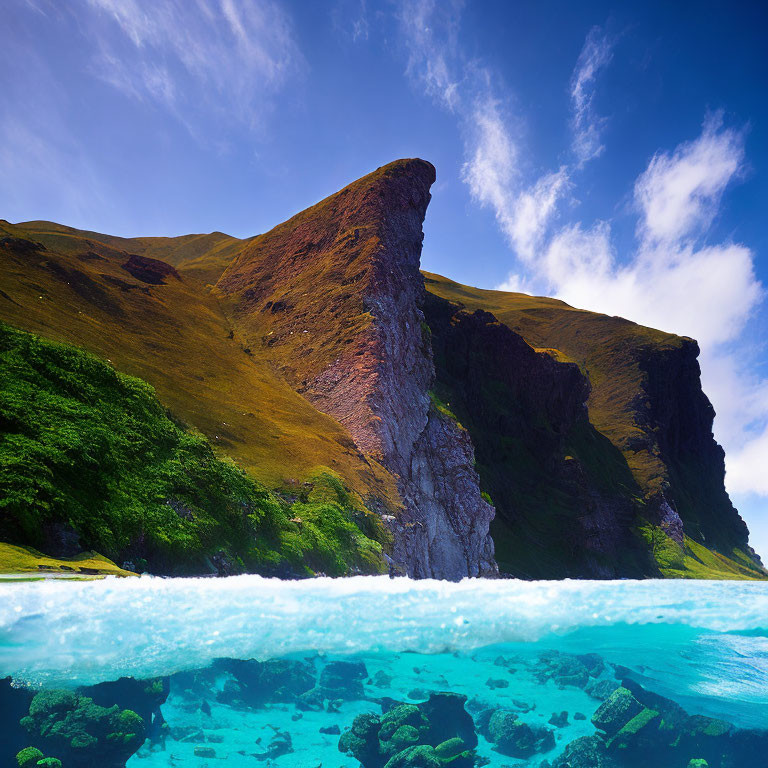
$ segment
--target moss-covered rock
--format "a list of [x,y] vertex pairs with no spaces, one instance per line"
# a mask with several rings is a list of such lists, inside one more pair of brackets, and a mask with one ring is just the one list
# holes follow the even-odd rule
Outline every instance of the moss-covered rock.
[[622,727],[643,710],[643,706],[626,687],[619,687],[605,700],[592,717],[592,723],[600,730],[611,736],[615,735]]
[[16,756],[17,763],[19,768],[33,768],[38,765],[38,761],[43,759],[43,753],[38,749],[34,747],[27,747],[20,751]]
[[478,744],[472,717],[464,710],[465,696],[448,693],[432,693],[428,700],[417,705],[396,703],[380,716],[370,712],[356,717],[351,728],[340,736],[339,750],[355,757],[364,768],[392,768],[446,766],[453,768],[473,768],[477,759],[473,748]]
[[552,763],[552,768],[621,768],[615,759],[608,751],[602,739],[597,736],[587,736],[575,740],[567,744],[562,754]]
[[443,763],[432,746],[424,745],[418,746],[412,746],[400,752],[394,756],[386,763],[385,768],[442,768]]
[[489,736],[494,745],[495,750],[505,755],[521,758],[529,757],[535,753],[547,751],[555,746],[553,731],[547,728],[531,726],[520,720],[516,713],[506,710],[496,710],[491,717],[488,726]]
[[655,710],[646,707],[633,717],[607,742],[607,746],[612,749],[632,749],[637,750],[641,749],[644,743],[654,746],[658,743],[658,731],[661,721],[660,714]]
[[31,739],[49,752],[58,756],[68,768],[90,768],[97,764],[106,768],[121,766],[143,743],[146,731],[146,723],[136,712],[115,705],[108,708],[95,704],[92,699],[64,689],[53,689],[40,691],[31,702],[28,715],[20,722],[30,735]]

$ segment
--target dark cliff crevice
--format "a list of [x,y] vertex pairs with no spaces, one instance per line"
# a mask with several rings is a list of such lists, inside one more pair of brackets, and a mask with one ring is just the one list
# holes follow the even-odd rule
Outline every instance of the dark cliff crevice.
[[590,385],[576,364],[558,362],[547,353],[535,351],[518,335],[486,311],[467,312],[460,307],[430,294],[424,307],[435,353],[437,396],[449,405],[473,440],[483,490],[490,494],[497,512],[492,529],[500,569],[510,574],[528,578],[641,576],[659,573],[631,529],[638,511],[640,492],[621,453],[589,423],[586,405]]

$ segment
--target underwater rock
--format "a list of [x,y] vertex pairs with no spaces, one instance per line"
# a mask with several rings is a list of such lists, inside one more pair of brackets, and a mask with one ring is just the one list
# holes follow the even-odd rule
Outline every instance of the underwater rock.
[[475,764],[474,748],[478,744],[473,720],[464,708],[466,696],[450,693],[432,693],[428,700],[419,704],[395,704],[380,716],[368,713],[356,717],[351,728],[340,736],[338,749],[355,757],[364,768],[386,768],[412,766],[440,766],[449,765],[453,768],[472,768]]
[[380,718],[374,713],[364,713],[355,718],[350,729],[341,735],[338,746],[339,751],[352,755],[366,768],[377,768],[384,764],[380,753],[378,736],[381,725]]
[[240,703],[250,707],[260,707],[269,702],[292,702],[315,686],[316,676],[314,667],[310,662],[280,659],[261,662],[253,660],[220,659],[215,664],[215,668],[228,672],[234,679],[227,682],[222,690],[217,696],[217,701],[234,707]]
[[497,679],[489,678],[485,684],[488,687],[493,690],[499,688],[509,688],[509,681],[504,679]]
[[275,759],[283,755],[293,753],[292,739],[291,735],[286,731],[277,731],[270,741],[266,752],[262,755],[256,756],[260,759]]
[[585,689],[586,692],[593,698],[603,701],[609,697],[618,687],[620,687],[618,682],[614,680],[602,679],[598,680],[593,680],[588,683]]
[[2,750],[10,756],[23,751],[29,744],[29,738],[27,733],[18,722],[28,713],[30,704],[34,696],[34,692],[24,688],[14,687],[10,678],[0,679],[0,731],[2,735]]
[[338,661],[330,661],[323,669],[320,675],[319,686],[326,698],[352,700],[364,698],[363,682],[368,676],[367,670],[364,663],[360,662]]
[[569,724],[567,711],[563,711],[559,713],[552,713],[552,715],[548,721],[548,723],[556,727],[561,728],[566,726]]
[[324,697],[321,690],[314,688],[297,697],[295,704],[296,708],[303,711],[322,711],[324,706]]
[[661,721],[659,712],[646,707],[633,717],[611,738],[607,742],[608,749],[629,750],[639,751],[645,748],[652,749],[658,744],[658,732]]
[[321,727],[319,730],[320,733],[328,735],[340,735],[341,731],[337,723],[333,725],[325,727]]
[[27,731],[35,743],[58,756],[68,768],[91,768],[95,765],[105,768],[123,768],[125,762],[143,743],[146,730],[145,721],[134,711],[114,706],[106,708],[94,703],[92,699],[64,689],[47,689],[39,692],[31,702],[28,715],[21,720],[21,724]]
[[374,675],[371,684],[376,687],[383,688],[387,688],[391,686],[393,680],[392,676],[387,673],[383,670],[378,670]]
[[553,748],[555,744],[553,730],[543,727],[531,726],[520,720],[517,714],[508,710],[501,709],[494,712],[488,724],[489,739],[494,745],[494,749],[500,753],[511,757],[526,758],[537,752],[544,752]]
[[408,692],[407,696],[411,699],[418,700],[424,700],[428,697],[428,693],[425,689],[421,688],[414,688]]
[[581,657],[552,650],[539,654],[539,660],[532,671],[538,682],[543,683],[551,679],[560,687],[570,686],[585,688],[590,681],[590,677],[602,671],[602,660],[594,654],[589,654]]
[[447,692],[435,692],[430,694],[428,700],[418,705],[419,709],[427,719],[429,723],[428,741],[435,746],[454,737],[460,738],[469,749],[476,747],[478,743],[474,721],[464,707],[467,700],[466,695]]
[[77,692],[92,699],[94,703],[104,707],[108,707],[117,704],[122,708],[131,710],[139,714],[148,726],[152,723],[152,718],[160,713],[160,706],[166,701],[170,691],[170,678],[159,677],[145,680],[130,678],[121,678],[115,681],[102,683],[91,686],[78,688]]
[[606,746],[598,736],[585,736],[567,744],[562,754],[552,762],[552,768],[620,768],[620,766],[608,752]]
[[443,764],[439,757],[436,755],[433,747],[426,745],[411,746],[394,756],[386,763],[385,768],[440,768]]
[[27,747],[20,751],[16,756],[17,763],[19,768],[34,768],[38,765],[38,761],[42,760],[44,756],[42,752],[36,748],[32,747]]
[[643,706],[632,694],[627,688],[619,687],[608,697],[592,716],[591,720],[595,727],[604,732],[609,736],[616,734],[622,727],[643,710]]

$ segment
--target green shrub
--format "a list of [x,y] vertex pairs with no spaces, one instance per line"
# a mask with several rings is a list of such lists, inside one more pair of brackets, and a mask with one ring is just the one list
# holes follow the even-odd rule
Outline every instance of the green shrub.
[[[217,456],[204,437],[184,430],[163,407],[147,382],[118,373],[111,365],[77,348],[47,341],[0,323],[0,539],[45,550],[48,532],[55,523],[77,532],[82,546],[117,560],[131,559],[155,573],[193,573],[211,569],[209,557],[223,553],[230,570],[270,571],[288,568],[306,574],[318,569],[339,575],[350,567],[379,571],[382,565],[381,545],[365,536],[351,518],[362,513],[351,506],[350,497],[337,477],[318,478],[326,498],[297,503],[296,510],[241,471],[232,461]],[[300,516],[301,524],[290,521]]]

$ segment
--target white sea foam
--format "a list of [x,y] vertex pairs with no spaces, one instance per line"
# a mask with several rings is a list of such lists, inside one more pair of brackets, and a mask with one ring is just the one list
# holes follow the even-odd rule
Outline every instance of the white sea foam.
[[0,677],[10,675],[29,682],[93,682],[128,675],[144,677],[204,666],[216,657],[263,658],[315,651],[338,654],[409,650],[427,653],[470,649],[499,643],[532,642],[612,626],[625,646],[641,648],[643,627],[681,632],[683,628],[720,632],[765,634],[768,629],[768,584],[756,582],[664,581],[567,581],[465,580],[459,583],[368,577],[282,581],[249,575],[222,579],[108,579],[90,582],[49,581],[0,585]]

